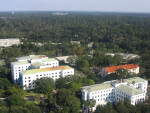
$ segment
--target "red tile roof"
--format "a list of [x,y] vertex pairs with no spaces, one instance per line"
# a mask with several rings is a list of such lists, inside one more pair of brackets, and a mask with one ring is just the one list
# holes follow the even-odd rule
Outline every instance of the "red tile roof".
[[115,66],[111,67],[107,67],[105,68],[108,73],[110,73],[114,72],[119,69],[124,68],[128,70],[130,69],[134,69],[140,66],[136,64],[127,64],[125,65]]

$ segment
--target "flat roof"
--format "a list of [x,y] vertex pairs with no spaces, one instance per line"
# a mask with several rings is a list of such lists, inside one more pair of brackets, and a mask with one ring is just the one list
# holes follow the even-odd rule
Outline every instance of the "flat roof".
[[103,84],[98,84],[89,86],[83,87],[85,91],[86,90],[90,92],[92,92],[106,89],[113,88],[115,88],[109,83],[105,83]]
[[43,58],[48,56],[42,55],[28,55],[30,56],[26,56],[15,58],[18,60],[25,60],[38,59]]
[[123,79],[127,82],[129,83],[127,84],[132,84],[134,80],[135,83],[141,82],[145,82],[147,81],[139,77],[133,77],[135,78]]
[[19,65],[30,64],[28,61],[16,61],[18,62],[13,62],[10,64],[15,65]]
[[122,85],[120,85],[116,88],[132,96],[140,94],[142,94],[144,93],[140,90],[134,88],[130,86],[121,84]]
[[48,62],[55,61],[59,61],[54,58],[49,58],[47,59],[43,59],[42,62]]
[[40,62],[35,62],[31,64],[33,65],[32,66],[36,68],[38,68],[40,66],[46,65],[44,63]]
[[36,69],[28,70],[20,72],[22,75],[28,75],[37,73],[46,72],[58,70],[65,70],[74,69],[69,66],[59,66],[57,67],[46,68]]

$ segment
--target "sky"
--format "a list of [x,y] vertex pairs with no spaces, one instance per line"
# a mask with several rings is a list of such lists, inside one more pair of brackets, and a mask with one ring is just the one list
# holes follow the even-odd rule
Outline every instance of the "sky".
[[140,12],[150,13],[150,0],[0,0],[0,11],[97,11],[114,12]]

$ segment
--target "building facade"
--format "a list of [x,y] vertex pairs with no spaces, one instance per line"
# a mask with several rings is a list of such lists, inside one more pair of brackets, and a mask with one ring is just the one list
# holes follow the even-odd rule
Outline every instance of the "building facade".
[[147,90],[147,87],[148,81],[138,77],[134,77],[134,78],[125,79],[120,81],[118,80],[108,81],[101,84],[99,84],[88,86],[82,88],[82,101],[86,101],[92,99],[94,99],[96,102],[96,106],[92,109],[95,110],[97,105],[105,105],[109,102],[116,102],[123,101],[127,98],[129,99],[132,105],[136,105],[137,103],[145,101],[146,94]]
[[19,84],[20,80],[19,82],[19,72],[25,71],[26,70],[39,69],[44,68],[55,67],[59,66],[59,61],[53,58],[48,58],[47,56],[43,55],[30,55],[28,56],[20,57],[16,58],[17,61],[16,62],[12,62],[11,65],[11,72],[12,82],[16,84]]
[[128,70],[129,73],[134,74],[138,74],[139,72],[139,65],[135,64],[125,64],[127,65],[122,65],[110,67],[107,67],[102,69],[102,74],[100,75],[104,77],[107,76],[109,74],[114,73],[119,69],[124,69]]
[[24,90],[28,90],[36,88],[35,87],[35,82],[36,80],[44,77],[48,77],[53,79],[55,82],[55,80],[60,78],[61,77],[65,77],[69,75],[74,75],[74,69],[68,66],[60,66],[56,67],[46,68],[36,69],[28,70],[20,72],[20,85]]

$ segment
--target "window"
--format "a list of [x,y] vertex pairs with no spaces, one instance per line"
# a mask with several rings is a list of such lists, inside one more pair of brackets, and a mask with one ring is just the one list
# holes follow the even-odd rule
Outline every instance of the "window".
[[32,80],[27,81],[30,82]]
[[30,79],[30,77],[27,78]]
[[38,75],[35,76],[38,77]]

